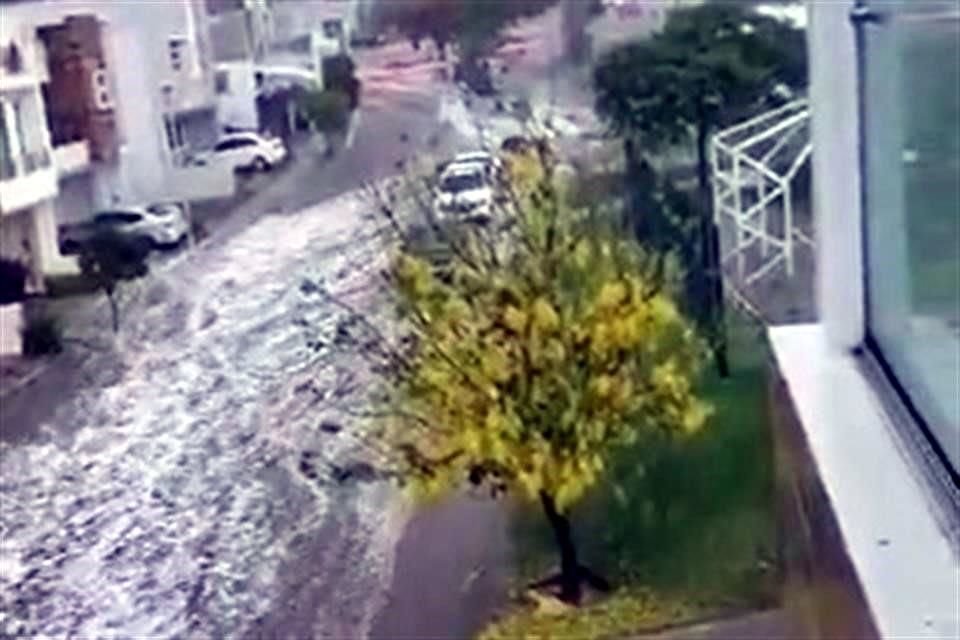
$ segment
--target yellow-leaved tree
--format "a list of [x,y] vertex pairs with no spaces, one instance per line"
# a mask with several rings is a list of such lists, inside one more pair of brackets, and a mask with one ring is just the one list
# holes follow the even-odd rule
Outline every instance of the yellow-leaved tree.
[[394,331],[402,335],[396,348],[376,350],[388,361],[385,401],[391,417],[376,433],[382,451],[392,452],[393,472],[428,494],[470,486],[488,486],[495,495],[508,491],[539,503],[554,530],[562,570],[552,581],[564,601],[578,603],[584,580],[601,583],[578,559],[568,516],[570,507],[601,479],[612,451],[657,432],[691,434],[703,426],[709,408],[695,396],[695,383],[706,348],[676,306],[670,259],[649,254],[587,212],[569,209],[546,166],[535,185],[522,184],[496,222],[481,226],[456,224],[436,233],[448,253],[443,261],[404,242],[392,262],[389,278],[399,318]]

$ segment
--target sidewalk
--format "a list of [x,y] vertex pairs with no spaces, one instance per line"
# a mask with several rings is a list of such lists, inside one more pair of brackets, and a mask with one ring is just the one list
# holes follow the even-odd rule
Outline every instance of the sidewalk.
[[33,359],[22,356],[0,356],[0,402],[8,395],[34,382],[44,371],[49,365],[49,359]]
[[369,638],[373,640],[443,640],[472,637],[483,628],[497,609],[506,603],[511,565],[511,555],[506,504],[459,494],[439,504],[420,508],[408,523],[397,547],[392,583],[389,588],[389,601],[376,617]]

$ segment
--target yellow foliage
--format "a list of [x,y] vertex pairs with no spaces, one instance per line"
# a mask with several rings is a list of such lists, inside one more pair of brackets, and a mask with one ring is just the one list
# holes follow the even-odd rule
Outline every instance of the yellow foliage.
[[452,281],[436,277],[426,260],[401,252],[393,262],[398,306],[418,311],[417,322],[402,327],[416,334],[410,371],[401,371],[389,389],[393,403],[444,427],[422,435],[423,451],[461,452],[437,473],[411,465],[406,469],[428,494],[461,483],[476,468],[498,468],[509,487],[534,500],[544,490],[565,510],[599,479],[610,451],[654,432],[692,433],[704,425],[709,410],[693,393],[704,349],[665,288],[650,294],[653,276],[644,270],[641,249],[610,232],[588,228],[584,214],[567,208],[562,200],[549,203],[550,188],[539,189],[545,174],[534,157],[512,156],[507,164],[515,186],[526,190],[517,212],[519,222],[505,260],[490,262],[480,239],[462,244],[453,256]]
[[550,302],[543,297],[538,297],[534,303],[531,313],[533,321],[532,326],[536,329],[543,332],[550,332],[554,331],[559,327],[560,321],[559,317]]
[[528,318],[526,313],[510,304],[503,312],[503,322],[505,326],[515,333],[521,334],[525,332]]

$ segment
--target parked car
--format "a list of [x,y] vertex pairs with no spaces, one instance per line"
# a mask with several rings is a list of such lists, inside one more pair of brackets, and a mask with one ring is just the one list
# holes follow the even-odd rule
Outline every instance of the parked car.
[[490,179],[498,179],[502,177],[503,165],[499,157],[487,151],[474,151],[457,154],[447,167],[447,169],[458,167],[471,164],[478,164],[482,166]]
[[194,157],[193,162],[197,164],[204,164],[208,162],[220,162],[230,164],[234,170],[241,169],[254,169],[260,171],[266,171],[282,163],[288,153],[283,141],[279,138],[266,136],[255,132],[246,131],[227,134],[220,139],[209,153],[199,155]]
[[493,211],[494,195],[494,188],[486,167],[480,163],[460,163],[448,166],[441,174],[434,201],[434,210],[439,218],[454,216],[466,218],[489,218]]
[[98,233],[108,230],[130,238],[133,242],[154,249],[171,249],[179,246],[188,238],[189,226],[182,208],[178,204],[168,203],[158,203],[142,206],[134,206],[97,213],[90,221],[78,224],[62,226],[59,231],[60,237],[60,252],[64,255],[78,254],[88,241]]

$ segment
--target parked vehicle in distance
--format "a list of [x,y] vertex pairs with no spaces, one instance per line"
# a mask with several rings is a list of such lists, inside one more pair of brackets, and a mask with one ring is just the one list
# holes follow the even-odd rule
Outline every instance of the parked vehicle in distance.
[[227,134],[220,139],[210,152],[198,154],[191,159],[194,164],[205,164],[215,162],[229,164],[234,170],[243,169],[252,169],[260,171],[267,171],[283,162],[288,153],[283,141],[279,138],[266,136],[257,132],[245,131],[240,131]]
[[474,151],[457,154],[454,158],[447,166],[444,170],[471,164],[478,164],[482,166],[490,179],[499,179],[502,175],[503,165],[501,160],[495,155],[487,151]]
[[104,211],[96,214],[90,221],[72,225],[65,225],[59,228],[61,254],[66,255],[77,254],[90,239],[100,232],[108,230],[130,238],[134,242],[153,249],[172,249],[181,245],[188,238],[189,226],[181,206],[173,203],[157,203],[143,206],[133,206]]
[[441,174],[434,201],[434,210],[439,218],[454,216],[469,218],[488,218],[492,214],[494,198],[494,189],[486,167],[480,163],[460,163],[448,165]]

